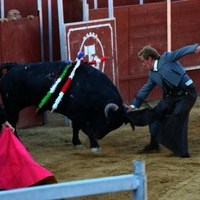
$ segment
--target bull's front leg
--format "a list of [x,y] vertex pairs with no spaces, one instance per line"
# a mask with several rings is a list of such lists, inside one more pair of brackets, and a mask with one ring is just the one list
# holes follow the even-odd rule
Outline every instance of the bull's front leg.
[[72,138],[72,142],[75,148],[78,149],[83,149],[84,147],[84,146],[81,142],[79,136],[79,132],[80,128],[76,122],[72,121],[73,134]]
[[85,146],[81,143],[79,136],[79,131],[81,130],[88,136],[90,144],[90,148],[92,152],[99,152],[101,151],[101,147],[99,145],[97,141],[94,137],[94,134],[90,127],[87,123],[81,125],[81,128],[78,122],[74,121],[72,121],[73,135],[72,142],[75,147],[75,148],[80,149],[81,149]]
[[95,152],[100,152],[101,151],[101,147],[99,145],[97,141],[94,137],[94,134],[92,133],[87,134],[88,137],[90,142],[90,147],[91,151],[97,153]]

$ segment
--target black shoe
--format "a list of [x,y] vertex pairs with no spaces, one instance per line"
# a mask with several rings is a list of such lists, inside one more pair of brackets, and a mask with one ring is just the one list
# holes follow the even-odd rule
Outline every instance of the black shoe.
[[183,158],[190,158],[190,154],[188,153],[182,155],[178,155],[174,153],[172,153],[168,156],[171,157],[178,157],[176,156]]
[[148,144],[150,145],[146,145],[143,149],[138,152],[141,153],[145,153],[143,154],[148,153],[156,153],[160,152],[160,148],[159,144],[155,145],[154,145]]
[[188,152],[187,154],[181,155],[182,158],[190,158],[190,156]]

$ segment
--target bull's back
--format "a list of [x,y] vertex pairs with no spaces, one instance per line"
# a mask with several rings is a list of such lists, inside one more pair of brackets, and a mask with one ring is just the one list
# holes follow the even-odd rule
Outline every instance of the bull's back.
[[[121,107],[123,103],[122,102],[122,98],[113,82],[107,77],[107,75],[89,65],[85,64],[82,64],[78,69],[72,82],[64,97],[65,100],[62,103],[63,106],[66,107],[66,110],[70,109],[72,110],[76,110],[76,109],[83,112],[90,112],[93,110],[97,111],[98,110],[103,111],[105,106],[109,103],[115,103]],[[67,102],[66,106],[63,104]]]
[[[66,65],[64,62],[58,61],[60,62],[43,62],[20,65],[19,64],[14,67],[5,75],[3,77],[1,81],[1,90],[4,95],[9,92],[9,98],[15,99],[17,103],[21,106],[28,105],[37,105],[50,89],[60,75],[63,71]],[[106,75],[100,71],[87,64],[82,63],[77,70],[71,84],[64,97],[61,106],[67,102],[67,107],[80,106],[84,106],[85,109],[87,106],[96,105],[104,106],[108,103],[112,102],[113,103],[122,104],[121,97],[117,89],[110,79]],[[71,67],[68,72],[66,76],[57,88],[51,99],[49,100],[47,108],[51,106],[54,102],[58,95],[63,85],[64,85],[72,71],[73,67]]]
[[44,94],[48,91],[51,86],[55,81],[63,70],[65,66],[65,62],[38,62],[40,63],[20,64],[16,64],[16,66],[13,66],[11,70],[4,75],[1,80],[0,87],[1,93],[4,97],[6,93],[9,94],[9,98],[14,98],[15,100],[21,104],[33,104],[40,99],[41,99]]

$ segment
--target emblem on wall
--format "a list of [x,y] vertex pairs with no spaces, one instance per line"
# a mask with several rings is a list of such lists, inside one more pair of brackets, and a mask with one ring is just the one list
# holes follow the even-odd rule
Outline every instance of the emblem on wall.
[[66,24],[65,29],[66,30],[65,35],[65,48],[63,45],[63,58],[66,58],[70,60],[74,60],[78,52],[84,52],[84,60],[89,63],[94,67],[98,69],[107,74],[107,75],[117,86],[118,82],[117,57],[116,58],[117,53],[116,45],[115,26],[115,19],[101,19],[103,20],[98,20],[83,22],[72,23]]
[[84,52],[84,54],[88,62],[94,67],[104,72],[105,64],[106,56],[105,58],[103,46],[100,39],[99,40],[98,35],[93,32],[88,32],[83,38],[82,44],[81,44],[80,48],[80,52]]

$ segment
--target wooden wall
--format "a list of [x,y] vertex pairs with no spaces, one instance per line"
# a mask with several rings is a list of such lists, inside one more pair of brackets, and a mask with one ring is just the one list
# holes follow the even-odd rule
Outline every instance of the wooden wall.
[[[125,102],[130,102],[135,96],[142,85],[146,82],[148,71],[141,66],[136,54],[144,45],[152,45],[161,53],[167,50],[167,19],[166,2],[159,2],[150,4],[115,7],[114,10],[114,15],[116,19],[117,45],[118,53],[119,88]],[[187,1],[174,1],[172,4],[172,50],[187,45],[200,42],[200,37],[199,39],[200,31],[199,27],[200,21],[200,8],[198,0],[189,0]],[[108,12],[107,8],[102,8],[97,10],[91,9],[90,12],[90,19],[96,19],[108,17]],[[192,66],[200,64],[200,59],[199,55],[190,55],[181,60],[184,66]],[[188,71],[197,86],[198,91],[200,92],[200,79],[196,78],[200,75],[200,70]],[[153,91],[148,99],[152,99],[161,97],[161,90],[157,86],[157,89]]]
[[[18,9],[21,13],[23,17],[27,17],[25,16],[30,15],[38,16],[37,0],[4,0],[5,2],[5,17],[10,9]],[[64,19],[65,23],[72,22],[82,21],[82,2],[79,0],[63,0],[64,14]],[[59,36],[58,19],[57,4],[57,0],[51,0],[52,16],[52,24],[53,30],[52,28],[53,44],[53,60],[59,60],[60,58],[60,45]],[[43,23],[44,51],[44,59],[45,61],[49,61],[50,57],[49,56],[49,47],[48,20],[48,0],[42,0]]]
[[[140,0],[113,0],[113,4],[115,7],[120,6],[135,5],[136,5],[140,4]],[[108,0],[100,0],[96,1],[98,2],[98,8],[104,8],[108,7]],[[165,2],[167,1],[165,0],[143,0],[143,2],[144,4],[149,3]],[[87,0],[88,5],[89,3],[89,8],[92,9],[94,8],[94,0]],[[179,0],[171,0],[171,2],[177,1]]]
[[[8,62],[26,63],[31,62],[37,62],[41,61],[40,41],[39,20],[37,16],[33,19],[24,18],[16,21],[11,21],[0,23],[0,64]],[[20,113],[20,119],[17,127],[22,127],[41,124],[43,123],[43,115],[39,116],[35,114],[36,107],[29,107]],[[14,99],[13,102],[14,104]]]
[[0,56],[0,64],[7,62],[16,62],[20,63],[33,62],[40,61],[41,57],[40,48],[40,38],[39,25],[38,16],[33,19],[24,18],[16,21],[11,21],[0,23],[0,43],[1,47]]
[[[139,2],[139,0],[114,0],[113,3],[114,6],[120,6],[131,5],[138,4]],[[103,8],[108,7],[108,0],[100,0],[96,1],[98,2],[98,8]],[[94,8],[94,0],[88,0],[87,2],[89,5],[89,7],[90,9]]]
[[[140,88],[147,79],[147,70],[141,67],[137,57],[137,52],[145,45],[150,44],[156,48],[161,53],[167,49],[167,27],[166,0],[144,0],[144,5],[138,5],[140,1],[132,0],[116,0],[114,3],[114,15],[116,19],[117,47],[118,58],[119,88],[125,103],[129,102],[137,93]],[[26,22],[27,18],[17,22],[10,22],[7,24],[0,24],[0,62],[33,62],[41,60],[40,53],[40,48],[39,27],[37,5],[37,0],[23,0],[5,0],[5,14],[10,9],[16,8],[21,11],[23,18],[30,14],[36,16],[33,21]],[[172,0],[172,50],[193,43],[199,42],[200,28],[199,30],[200,18],[200,11],[199,0]],[[80,0],[63,0],[64,8],[64,16],[65,22],[73,22],[82,21],[82,6]],[[60,60],[60,48],[57,9],[57,0],[52,0],[53,28],[53,60]],[[93,10],[93,0],[88,0],[90,7],[90,19],[108,18],[108,9],[102,7],[107,7],[107,0],[98,1],[98,6],[103,8]],[[49,52],[48,39],[48,20],[47,22],[48,11],[47,0],[42,0],[43,12],[45,60],[49,61],[48,50]],[[200,65],[200,57],[196,55],[191,55],[181,60],[185,66]],[[199,70],[190,70],[188,73],[192,76],[197,86],[199,92],[200,88]],[[158,88],[150,95],[149,99],[159,98],[162,91]],[[26,125],[31,122],[25,122],[27,118],[25,114],[24,120],[22,116],[21,118]],[[28,27],[26,30],[24,23]]]
[[[7,12],[11,9],[16,9],[20,11],[22,15],[23,19],[19,20],[0,23],[0,64],[7,62],[14,62],[21,63],[36,62],[41,61],[41,53],[40,28],[38,14],[37,0],[5,0],[5,17],[7,16]],[[64,18],[65,22],[82,21],[82,5],[81,1],[77,0],[63,0],[64,12]],[[52,17],[53,15],[52,24],[53,28],[52,32],[53,36],[53,60],[60,60],[60,47],[59,36],[58,19],[57,4],[57,0],[52,0]],[[44,116],[39,116],[35,114],[36,107],[29,107],[20,112],[20,119],[17,127],[23,127],[41,124],[45,123],[44,122]],[[49,46],[48,42],[49,38],[48,31],[48,0],[42,0],[43,23],[44,51],[44,60],[49,62]],[[32,20],[26,19],[27,15],[32,15],[36,17]]]

